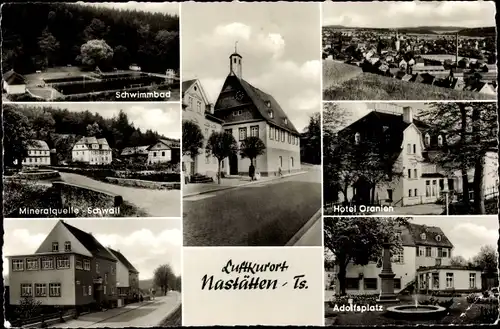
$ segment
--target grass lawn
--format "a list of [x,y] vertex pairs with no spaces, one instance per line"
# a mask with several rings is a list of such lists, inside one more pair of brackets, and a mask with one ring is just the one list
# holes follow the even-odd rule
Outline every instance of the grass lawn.
[[358,66],[341,63],[331,60],[323,60],[323,84],[324,88],[329,88],[338,85],[359,75],[363,73],[362,69]]
[[456,90],[419,83],[402,81],[394,78],[386,77],[371,73],[364,72],[351,79],[344,81],[337,85],[330,87],[325,83],[325,88],[323,92],[323,96],[324,100],[492,100],[496,99],[496,95],[489,95],[473,92]]
[[[467,302],[465,297],[454,297],[454,303],[443,317],[437,319],[427,320],[424,316],[418,320],[394,319],[386,315],[385,311],[379,312],[366,312],[362,314],[353,312],[339,312],[335,314],[329,311],[326,316],[326,323],[333,325],[353,325],[358,326],[367,325],[371,326],[382,325],[411,325],[420,324],[427,325],[442,324],[449,325],[472,324],[482,323],[484,320],[480,318],[481,312],[481,308],[488,307],[487,305],[475,304],[471,305]],[[411,296],[400,296],[401,302],[396,304],[382,304],[385,309],[392,306],[414,304],[414,302]],[[438,299],[447,300],[451,298],[443,297]]]

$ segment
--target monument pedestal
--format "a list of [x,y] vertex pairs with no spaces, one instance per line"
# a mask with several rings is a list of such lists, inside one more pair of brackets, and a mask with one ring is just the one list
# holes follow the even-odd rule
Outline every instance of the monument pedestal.
[[391,258],[390,251],[391,244],[386,241],[383,245],[383,265],[382,270],[379,276],[381,279],[381,291],[376,303],[395,303],[399,302],[399,300],[394,292],[394,279],[395,275],[392,270]]

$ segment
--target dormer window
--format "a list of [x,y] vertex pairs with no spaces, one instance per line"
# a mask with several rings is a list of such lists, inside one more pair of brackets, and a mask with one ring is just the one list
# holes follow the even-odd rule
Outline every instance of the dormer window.
[[284,120],[285,125],[286,124],[288,124],[288,120],[286,117]]
[[438,235],[435,237],[436,241],[440,242],[441,241],[441,237],[442,236]]
[[438,146],[442,146],[443,144],[443,139],[442,135],[439,135],[438,138]]
[[426,240],[426,234],[425,233],[421,233],[420,236],[420,237],[422,240]]
[[270,118],[274,118],[274,115],[272,110],[269,110],[268,113]]
[[58,242],[53,242],[52,245],[52,252],[58,252],[59,250],[59,246]]
[[425,145],[428,146],[430,145],[430,136],[427,132],[425,135]]
[[272,107],[271,106],[271,102],[270,101],[266,101],[265,103],[268,108]]
[[355,135],[355,143],[357,146],[360,142],[360,134],[358,131]]

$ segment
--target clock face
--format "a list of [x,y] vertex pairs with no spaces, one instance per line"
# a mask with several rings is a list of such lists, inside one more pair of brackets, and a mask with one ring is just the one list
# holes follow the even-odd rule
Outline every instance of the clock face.
[[244,97],[244,93],[242,91],[238,91],[235,95],[234,98],[237,100],[241,101]]

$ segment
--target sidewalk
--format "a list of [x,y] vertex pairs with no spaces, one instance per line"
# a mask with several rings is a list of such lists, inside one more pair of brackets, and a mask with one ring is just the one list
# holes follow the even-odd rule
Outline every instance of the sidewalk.
[[285,174],[280,177],[276,176],[262,177],[258,180],[254,181],[250,181],[250,177],[242,176],[233,176],[221,179],[221,184],[218,184],[217,181],[210,183],[200,183],[184,184],[182,188],[183,188],[183,197],[187,197],[201,194],[208,193],[230,189],[249,185],[263,183],[273,181],[292,176],[307,173],[307,171],[301,171],[295,173]]
[[286,246],[303,246],[301,247],[310,246],[322,246],[322,237],[323,233],[322,228],[322,211],[321,209],[315,213],[306,223],[289,241]]

